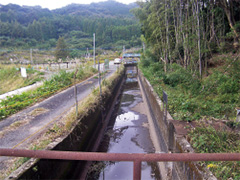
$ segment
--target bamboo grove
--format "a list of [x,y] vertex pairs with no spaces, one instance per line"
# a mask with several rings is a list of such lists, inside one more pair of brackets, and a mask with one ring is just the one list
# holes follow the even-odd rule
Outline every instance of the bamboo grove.
[[138,2],[140,7],[133,10],[134,14],[138,17],[142,25],[143,34],[142,39],[147,45],[147,46],[156,57],[158,61],[162,61],[165,65],[163,70],[167,71],[167,64],[176,63],[180,64],[187,69],[190,69],[194,74],[198,74],[200,78],[204,72],[207,71],[208,64],[208,60],[214,53],[232,50],[237,51],[239,47],[240,17],[240,1],[236,0],[149,0],[145,2]]

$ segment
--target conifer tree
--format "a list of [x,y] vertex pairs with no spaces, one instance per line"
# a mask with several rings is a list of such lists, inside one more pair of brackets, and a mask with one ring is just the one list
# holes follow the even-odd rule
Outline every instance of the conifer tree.
[[55,56],[56,60],[63,59],[61,60],[65,60],[69,54],[69,52],[67,48],[67,46],[65,42],[64,37],[59,37],[59,39],[58,39],[56,48],[55,52]]

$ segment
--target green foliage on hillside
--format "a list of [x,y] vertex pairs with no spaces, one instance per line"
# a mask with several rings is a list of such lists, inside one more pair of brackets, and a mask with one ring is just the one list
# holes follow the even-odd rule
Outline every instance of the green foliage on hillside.
[[106,17],[112,16],[123,17],[133,17],[133,15],[128,11],[131,9],[137,7],[137,5],[133,3],[129,5],[123,4],[113,0],[107,0],[109,1],[105,1],[97,3],[92,3],[88,5],[75,4],[71,4],[63,8],[54,10],[55,13],[63,15],[64,14],[73,14],[77,15],[86,16],[91,17],[89,16]]
[[[160,97],[162,96],[162,90],[166,91],[168,95],[168,110],[175,120],[195,121],[195,124],[200,124],[201,120],[210,124],[211,120],[219,121],[223,120],[235,127],[240,125],[236,120],[236,107],[240,107],[240,101],[239,97],[240,91],[240,60],[239,56],[240,44],[240,2],[237,0],[217,0],[213,1],[197,0],[189,0],[185,1],[173,0],[152,0],[138,3],[140,7],[133,11],[140,21],[144,35],[141,38],[146,45],[146,49],[141,60],[140,66],[144,74],[148,79]],[[203,124],[203,127],[197,128],[188,136],[195,151],[203,153],[236,152],[240,153],[239,130],[235,129],[230,132],[224,129],[214,129]],[[209,168],[218,179],[239,179],[240,175],[239,162],[207,162]]]
[[157,61],[164,63],[165,72],[168,71],[167,66],[169,64],[175,63],[179,64],[195,73],[196,76],[202,77],[205,72],[206,74],[209,64],[209,60],[215,53],[238,52],[240,45],[240,15],[240,2],[237,0],[219,0],[213,1],[197,0],[199,1],[191,0],[186,1],[172,0],[165,0],[163,1],[155,0],[143,2],[138,2],[139,8],[134,9],[133,12],[140,21],[144,35],[143,38],[147,48],[153,53]]
[[[231,54],[225,55],[224,58],[226,62],[219,67],[213,69],[211,73],[202,79],[200,79],[189,70],[191,69],[185,69],[181,66],[177,64],[173,64],[168,66],[169,71],[165,74],[164,69],[164,64],[155,61],[154,56],[147,53],[149,56],[143,56],[140,62],[140,67],[144,74],[150,82],[161,98],[163,89],[168,95],[168,110],[175,120],[194,121],[202,126],[193,129],[190,134],[187,135],[192,145],[196,152],[201,153],[240,153],[240,134],[238,128],[240,127],[240,123],[236,122],[236,110],[235,108],[240,106],[240,101],[239,97],[240,91],[240,74],[239,67],[240,59],[236,57],[231,57]],[[218,179],[239,179],[240,175],[240,166],[239,162],[232,162],[225,161],[221,162],[206,162],[202,163],[210,169]],[[222,128],[215,129],[208,124],[208,120],[213,120],[218,121],[224,120],[229,127],[234,128],[230,130]],[[215,57],[220,61],[221,57]]]
[[[150,81],[160,96],[162,95],[162,90],[168,91],[169,99],[169,112],[173,115],[174,119],[181,120],[191,121],[200,119],[204,117],[213,117],[219,119],[236,119],[236,112],[235,108],[240,105],[240,98],[239,100],[240,88],[239,84],[240,74],[239,67],[240,59],[237,59],[229,57],[228,63],[224,64],[221,69],[215,69],[213,73],[201,80],[192,74],[190,70],[184,68],[177,64],[173,64],[168,67],[169,71],[165,74],[163,64],[155,62],[149,58],[143,57],[140,66],[142,69],[144,74]],[[222,71],[228,69],[225,73]]]
[[64,37],[69,46],[71,56],[74,57],[80,54],[74,51],[84,51],[88,48],[92,48],[93,33],[96,33],[96,46],[109,49],[116,49],[116,46],[120,46],[119,41],[124,40],[124,45],[130,47],[141,45],[140,36],[140,26],[137,21],[129,11],[132,8],[136,7],[136,5],[126,5],[113,1],[106,1],[108,2],[95,3],[88,5],[79,5],[73,4],[63,8],[51,11],[37,6],[35,7],[20,6],[11,4],[5,6],[0,4],[0,46],[4,49],[17,48],[26,49],[30,48],[47,49],[56,47],[56,42],[59,37]]

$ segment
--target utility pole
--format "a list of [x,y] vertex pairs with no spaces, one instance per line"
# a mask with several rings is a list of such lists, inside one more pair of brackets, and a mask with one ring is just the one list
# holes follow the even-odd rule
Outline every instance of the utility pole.
[[93,33],[93,49],[94,53],[93,51],[94,64],[94,68],[96,68],[95,54],[95,33]]

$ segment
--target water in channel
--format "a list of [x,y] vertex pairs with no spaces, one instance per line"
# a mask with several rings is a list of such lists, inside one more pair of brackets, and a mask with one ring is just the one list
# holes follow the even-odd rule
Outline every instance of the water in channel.
[[[139,86],[136,78],[127,78],[122,95],[120,103],[117,107],[118,109],[112,117],[111,123],[109,125],[101,144],[99,148],[99,152],[116,153],[154,153],[155,151],[149,133],[147,116],[145,112],[146,108],[144,104]],[[87,179],[112,180],[122,180],[133,179],[133,162],[97,162],[93,163],[88,173]],[[146,180],[155,179],[160,179],[158,169],[156,163],[152,163],[142,162],[142,167],[141,175],[142,179]]]

